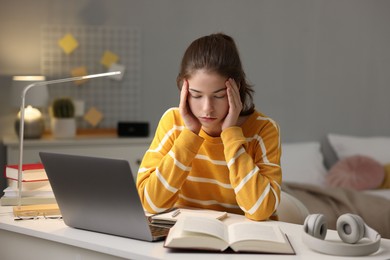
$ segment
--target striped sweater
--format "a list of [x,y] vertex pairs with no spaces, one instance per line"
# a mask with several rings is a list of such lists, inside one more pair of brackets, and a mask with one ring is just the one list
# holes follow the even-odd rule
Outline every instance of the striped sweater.
[[211,209],[243,214],[250,219],[257,220],[262,220],[273,218],[280,200],[281,169],[280,164],[281,151],[279,129],[278,125],[271,119],[256,111],[239,127],[231,127],[224,130],[219,137],[211,137],[201,130],[198,136],[186,128],[177,108],[171,108],[165,112],[160,121],[153,140],[149,149],[145,154],[139,169],[137,180],[137,187],[144,209],[152,213],[158,213],[175,206],[181,206]]

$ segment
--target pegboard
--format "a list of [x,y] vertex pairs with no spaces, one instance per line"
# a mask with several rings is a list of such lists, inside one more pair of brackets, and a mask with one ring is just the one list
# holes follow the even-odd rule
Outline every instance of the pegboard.
[[[97,127],[100,128],[116,128],[118,121],[138,121],[140,116],[140,107],[141,93],[140,89],[141,53],[141,39],[140,30],[136,28],[81,26],[47,25],[41,27],[41,73],[46,76],[48,80],[71,77],[71,71],[75,68],[85,66],[88,74],[107,72],[107,68],[99,62],[106,51],[110,51],[116,54],[119,58],[117,63],[125,66],[125,72],[121,81],[114,80],[109,78],[98,78],[89,80],[85,83],[78,86],[72,82],[48,86],[50,101],[57,97],[69,96],[77,100],[83,100],[85,105],[85,113],[90,107],[95,107],[103,113],[104,117]],[[78,42],[78,47],[71,54],[66,54],[59,45],[58,41],[68,33],[72,35]],[[78,122],[80,128],[92,128],[88,123],[80,118]]]

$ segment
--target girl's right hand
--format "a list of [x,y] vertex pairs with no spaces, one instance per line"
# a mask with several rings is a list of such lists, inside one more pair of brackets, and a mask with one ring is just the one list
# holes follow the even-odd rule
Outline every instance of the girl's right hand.
[[188,103],[189,93],[189,88],[188,81],[184,78],[181,91],[180,98],[179,110],[182,117],[184,121],[186,128],[187,128],[196,134],[198,134],[201,128],[201,124],[200,122],[192,112],[190,108]]

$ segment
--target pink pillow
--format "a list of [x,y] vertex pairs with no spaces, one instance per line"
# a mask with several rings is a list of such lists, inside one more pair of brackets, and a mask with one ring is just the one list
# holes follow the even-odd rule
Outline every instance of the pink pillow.
[[329,171],[326,177],[326,182],[329,186],[347,188],[357,190],[362,190],[378,188],[382,183],[384,179],[385,175],[385,171],[384,166],[375,160],[369,157],[360,155],[356,155],[354,156],[346,157],[338,161]]

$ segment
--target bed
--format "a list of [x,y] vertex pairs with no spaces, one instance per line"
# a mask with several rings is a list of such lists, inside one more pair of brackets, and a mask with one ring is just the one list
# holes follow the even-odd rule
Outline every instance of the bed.
[[335,229],[337,218],[344,213],[352,213],[360,215],[368,225],[377,230],[383,238],[390,238],[390,137],[363,137],[335,134],[328,134],[322,141],[314,142],[286,143],[282,145],[282,155],[281,162],[283,174],[282,194],[281,203],[278,209],[281,220],[301,224],[308,214],[320,213],[325,215],[329,228]]

